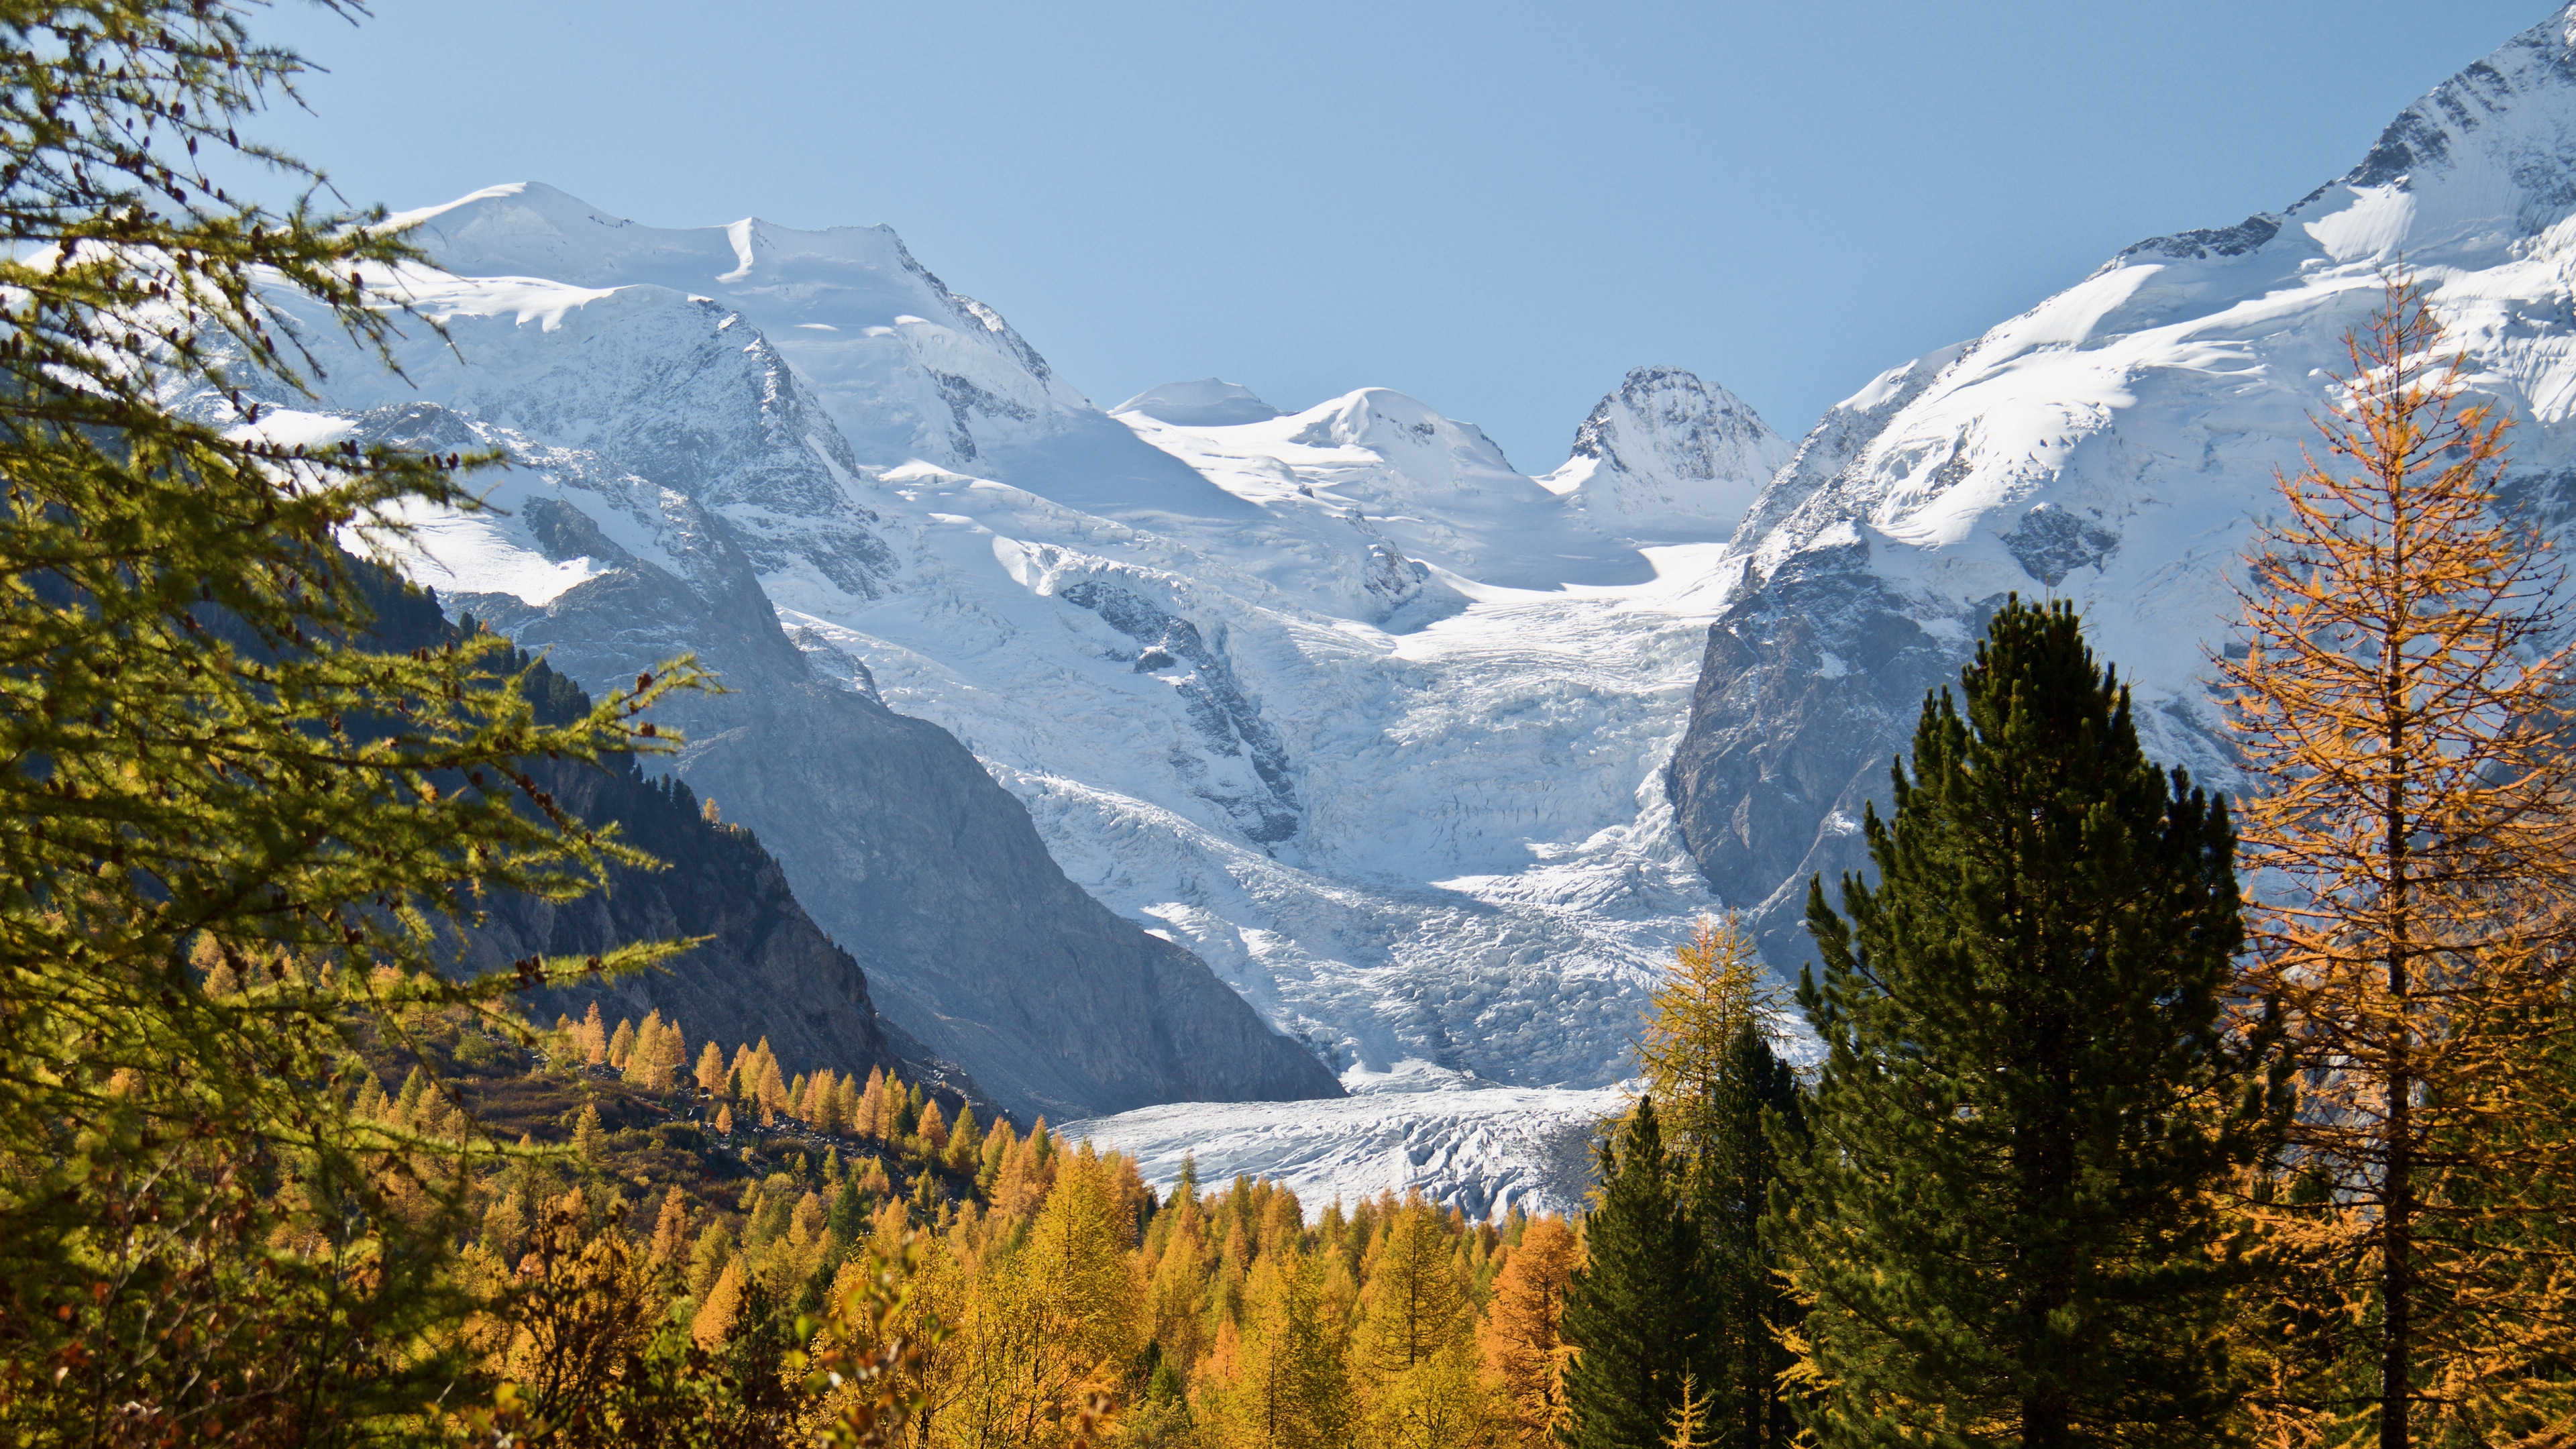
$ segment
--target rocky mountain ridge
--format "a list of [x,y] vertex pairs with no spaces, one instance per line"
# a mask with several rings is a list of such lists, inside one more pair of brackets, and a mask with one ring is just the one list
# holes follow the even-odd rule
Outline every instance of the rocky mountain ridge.
[[1896,367],[1826,414],[1755,502],[1728,548],[1736,578],[1709,635],[1688,729],[1669,770],[1681,831],[1719,895],[1753,909],[1773,963],[1791,969],[1808,951],[1798,922],[1808,877],[1859,868],[1857,823],[1864,801],[1887,801],[1887,765],[1909,734],[1925,690],[1954,679],[1988,613],[2008,592],[2075,599],[2096,649],[2133,686],[2149,751],[2220,785],[2234,784],[2232,757],[2208,692],[2208,660],[2230,642],[2245,540],[2333,398],[2329,377],[2344,365],[2343,335],[2382,304],[2384,276],[2401,265],[2424,289],[2467,359],[2469,388],[2514,415],[2512,491],[2550,520],[2564,518],[2576,433],[2576,8],[2525,31],[2403,112],[2352,170],[2277,214],[2137,243],[2068,289],[1973,340]]

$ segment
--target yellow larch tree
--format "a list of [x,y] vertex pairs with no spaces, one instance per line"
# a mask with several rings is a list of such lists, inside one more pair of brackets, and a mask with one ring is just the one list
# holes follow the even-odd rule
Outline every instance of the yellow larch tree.
[[1438,1449],[1477,1442],[1486,1430],[1488,1417],[1475,1359],[1475,1314],[1446,1215],[1413,1193],[1390,1215],[1368,1255],[1350,1361],[1365,1442],[1397,1449]]
[[2576,1122],[2566,1089],[2571,856],[2576,846],[2560,621],[2550,601],[2560,573],[2530,528],[2497,505],[2509,418],[2469,399],[2462,365],[2420,288],[2392,275],[2381,311],[2353,337],[2338,409],[2318,423],[2323,453],[2280,482],[2281,513],[2259,531],[2244,611],[2245,657],[2220,663],[2236,736],[2258,788],[2240,809],[2240,863],[2256,886],[2237,998],[2249,1016],[2274,1009],[2296,1056],[2303,1094],[2280,1169],[2244,1205],[2283,1262],[2281,1324],[2329,1326],[2273,1360],[2267,1427],[2280,1442],[2486,1442],[2568,1424],[2567,1368],[2576,1285],[2550,1237],[2576,1163]]
[[1285,1240],[1265,1247],[1248,1278],[1243,1309],[1224,1378],[1209,1385],[1201,1397],[1202,1418],[1213,1441],[1224,1449],[1340,1449],[1350,1443],[1353,1417],[1345,1361],[1347,1331],[1326,1296],[1324,1266]]
[[1760,1027],[1779,1004],[1766,988],[1758,950],[1731,912],[1722,918],[1700,917],[1689,940],[1676,947],[1671,972],[1652,997],[1637,1050],[1648,1091],[1663,1116],[1667,1142],[1695,1157],[1720,1126],[1715,1117],[1725,1096],[1738,1035],[1748,1021]]
[[1569,1424],[1563,1380],[1571,1349],[1561,1337],[1566,1291],[1583,1258],[1575,1236],[1560,1218],[1542,1218],[1528,1224],[1518,1245],[1509,1248],[1494,1281],[1492,1298],[1478,1339],[1483,1368],[1509,1441],[1526,1449],[1545,1449]]

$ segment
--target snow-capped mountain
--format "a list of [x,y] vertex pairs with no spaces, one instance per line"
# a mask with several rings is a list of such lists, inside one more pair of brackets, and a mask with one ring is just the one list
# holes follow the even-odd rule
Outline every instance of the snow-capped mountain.
[[[636,227],[547,188],[518,185],[396,219],[444,266],[383,279],[445,330],[404,344],[405,385],[341,358],[328,387],[333,423],[273,413],[265,425],[395,430],[508,448],[520,462],[489,514],[426,520],[413,574],[597,683],[679,643],[702,649],[748,694],[834,685],[860,700],[945,727],[1026,807],[1053,858],[1094,898],[1204,960],[1274,1025],[1355,1081],[1418,1060],[1452,1083],[1595,1088],[1622,1076],[1640,1002],[1689,918],[1716,905],[1674,832],[1659,773],[1684,720],[1720,550],[1706,522],[1742,482],[1721,465],[1770,435],[1725,394],[1668,371],[1603,403],[1581,460],[1657,487],[1678,524],[1594,519],[1605,489],[1555,488],[1516,471],[1483,433],[1399,393],[1369,388],[1290,414],[1216,381],[1158,387],[1109,415],[1088,408],[998,316],[946,290],[883,228],[797,233],[755,222],[685,231]],[[853,903],[876,893],[859,844],[815,818],[852,800],[795,788],[830,752],[828,713],[752,728],[711,713],[677,768],[776,849],[816,919],[846,938],[883,927]],[[944,984],[855,944],[890,1015],[1006,1093],[1012,1064],[980,1057],[968,961]]]
[[1784,966],[1806,952],[1796,923],[1809,874],[1856,868],[1861,803],[1885,797],[1888,761],[1908,739],[1926,688],[1953,680],[1987,614],[2009,592],[2076,599],[2094,647],[2132,683],[2150,752],[2226,785],[2233,777],[2207,687],[2210,654],[2227,646],[2250,525],[2273,506],[2275,468],[2295,469],[2345,357],[2343,336],[2382,304],[2382,274],[2402,264],[2422,283],[2468,360],[2471,387],[2515,416],[2513,489],[2553,521],[2566,515],[2576,433],[2576,7],[2521,34],[2405,110],[2355,168],[2276,215],[2140,242],[2067,290],[1973,340],[1896,367],[1829,412],[1754,504],[1731,546],[1741,576],[1710,634],[1688,735],[1671,768],[1682,828],[1712,883],[1730,902],[1761,907],[1765,948]]
[[1633,369],[1615,392],[1604,398],[1578,429],[1571,457],[1563,467],[1539,481],[1553,491],[1572,495],[1596,525],[1615,535],[1725,537],[1735,529],[1762,488],[1791,455],[1791,448],[1734,394],[1676,367]]
[[[1856,821],[1931,688],[1954,677],[1988,611],[2011,590],[2079,599],[2097,648],[2135,685],[2151,750],[2226,784],[2230,760],[2206,700],[2206,658],[2226,643],[2239,553],[2392,262],[2413,267],[2469,352],[2475,386],[2515,411],[2518,493],[2562,519],[2576,450],[2576,9],[2526,32],[2404,113],[2357,168],[2278,215],[2144,242],[2027,314],[1876,378],[1789,448],[1726,391],[1668,368],[1635,371],[1582,422],[1563,468],[1524,476],[1474,427],[1375,387],[1288,412],[1216,379],[1165,385],[1099,413],[991,310],[947,290],[884,229],[640,228],[539,186],[502,187],[400,219],[446,269],[385,279],[447,325],[462,361],[422,336],[405,353],[417,391],[337,368],[328,418],[272,417],[270,428],[402,430],[502,444],[526,465],[506,516],[430,519],[412,569],[594,675],[671,641],[710,641],[735,676],[945,728],[1024,806],[1047,853],[1099,903],[1196,957],[1364,1096],[1354,1104],[1145,1109],[1085,1126],[1171,1169],[1194,1141],[1203,1173],[1281,1170],[1311,1193],[1393,1173],[1470,1206],[1559,1191],[1531,1174],[1605,1110],[1646,993],[1692,914],[1750,905],[1778,965],[1804,954],[1794,917],[1807,875],[1856,865]],[[858,797],[797,791],[833,769],[837,713],[816,707],[794,725],[718,729],[679,764],[777,849],[818,921],[879,929],[853,902],[920,892],[919,917],[966,907],[933,875],[871,878],[862,840],[818,823]],[[870,965],[888,1013],[933,1043],[1001,1051],[965,958],[945,981]]]

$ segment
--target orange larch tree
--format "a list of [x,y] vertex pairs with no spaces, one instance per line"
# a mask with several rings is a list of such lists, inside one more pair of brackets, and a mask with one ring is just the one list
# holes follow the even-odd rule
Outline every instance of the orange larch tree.
[[2280,1352],[2262,1414],[2278,1443],[2409,1442],[2564,1424],[2562,1386],[2576,1282],[2540,1235],[2564,1203],[2576,1132],[2564,1079],[2575,823],[2556,565],[2532,530],[2497,506],[2510,418],[2468,398],[2463,365],[2418,286],[2392,275],[2383,309],[2353,338],[2339,407],[2318,423],[2323,452],[2280,481],[2281,513],[2259,531],[2244,608],[2245,657],[2219,663],[2233,727],[2256,784],[2241,808],[2239,859],[2256,891],[2236,1000],[2246,1013],[2276,1009],[2298,1060],[2303,1097],[2277,1170],[2255,1185],[2244,1206],[2283,1261],[2280,1326],[2310,1346]]

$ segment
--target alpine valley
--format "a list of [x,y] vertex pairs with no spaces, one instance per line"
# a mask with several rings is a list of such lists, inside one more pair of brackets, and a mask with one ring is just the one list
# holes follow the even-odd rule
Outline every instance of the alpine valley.
[[2151,753],[2225,786],[2234,776],[2208,696],[2209,659],[2226,647],[2246,534],[2329,399],[2327,375],[2401,256],[2466,348],[2472,388],[2515,414],[2513,498],[2563,529],[2576,497],[2576,6],[2514,38],[2401,114],[2351,171],[2275,214],[2141,242],[2029,312],[1873,379],[1792,445],[1714,382],[1651,366],[1615,382],[1552,472],[1522,473],[1475,427],[1378,387],[1286,412],[1219,380],[1168,384],[1102,410],[991,309],[946,287],[886,228],[644,227],[539,184],[509,184],[394,218],[439,265],[375,279],[445,333],[410,323],[400,379],[338,356],[320,401],[273,395],[254,426],[291,442],[376,437],[509,454],[485,511],[427,518],[400,564],[454,615],[472,612],[593,691],[692,650],[732,689],[676,711],[690,742],[670,768],[773,852],[804,912],[863,967],[877,1011],[1016,1111],[1073,1119],[1169,1180],[1192,1150],[1203,1177],[1269,1171],[1311,1198],[1413,1184],[1472,1213],[1577,1204],[1592,1126],[1617,1107],[1641,1007],[1693,916],[1731,906],[1749,912],[1773,967],[1795,976],[1806,881],[1859,867],[1857,825],[1930,689],[1950,681],[2007,593],[2076,599],[2095,644],[2135,687]]

